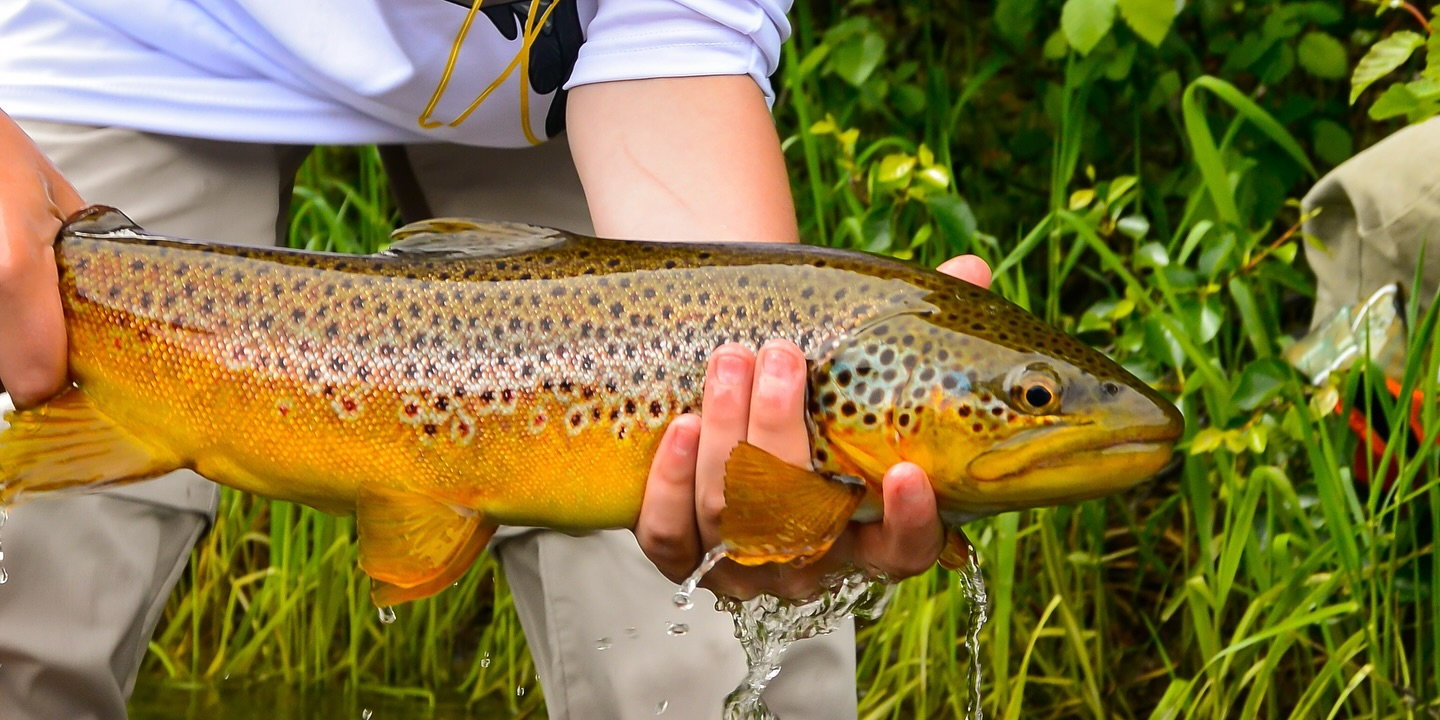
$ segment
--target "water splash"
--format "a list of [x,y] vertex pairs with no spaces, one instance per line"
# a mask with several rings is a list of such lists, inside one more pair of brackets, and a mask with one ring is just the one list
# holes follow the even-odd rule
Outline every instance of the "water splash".
[[682,636],[688,633],[689,629],[688,624],[682,623],[667,623],[667,635],[674,637]]
[[526,692],[526,688],[522,686],[516,688],[516,693],[517,697],[523,697]]
[[662,700],[656,705],[655,715],[659,715],[664,714],[668,710],[669,704],[669,700]]
[[380,622],[386,625],[393,624],[396,620],[396,614],[393,607],[388,606],[377,609]]
[[883,579],[875,579],[858,570],[851,570],[828,578],[824,584],[827,589],[817,598],[805,602],[784,600],[771,596],[762,596],[743,602],[728,598],[721,599],[719,607],[731,613],[735,626],[735,633],[746,653],[748,673],[738,687],[726,698],[723,716],[725,720],[778,720],[760,696],[770,682],[780,674],[783,653],[796,641],[833,632],[849,616],[872,618],[882,613],[892,594],[893,585]]
[[371,720],[373,715],[373,711],[369,709],[363,709],[361,715],[362,720]]
[[966,706],[966,720],[985,720],[982,705],[982,687],[983,671],[980,653],[980,633],[988,619],[988,595],[977,554],[971,547],[968,564],[958,572],[961,590],[969,603],[969,628],[966,635],[965,646],[969,655],[968,678],[971,693]]
[[604,651],[609,649],[612,645],[611,639],[608,637],[600,637],[595,644],[595,649],[598,651]]
[[693,595],[703,577],[719,563],[725,557],[726,547],[723,543],[708,551],[695,571],[680,585],[672,599],[676,607],[682,610],[689,610],[693,605]]
[[482,658],[480,663],[482,668],[488,668],[491,663],[491,659],[487,650]]

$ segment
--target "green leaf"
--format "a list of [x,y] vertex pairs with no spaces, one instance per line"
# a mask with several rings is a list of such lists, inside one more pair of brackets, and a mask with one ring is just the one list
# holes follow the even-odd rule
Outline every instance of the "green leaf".
[[1054,61],[1062,59],[1069,53],[1069,44],[1062,29],[1057,29],[1047,37],[1042,47],[1042,56],[1047,60]]
[[831,65],[837,74],[849,84],[856,87],[862,85],[871,75],[884,59],[886,49],[884,39],[875,32],[866,32],[847,39],[836,47],[831,56]]
[[1013,44],[1021,44],[1033,30],[1041,14],[1038,7],[1039,0],[998,0],[994,16],[996,30],[1006,40]]
[[955,195],[942,194],[927,197],[925,203],[941,232],[945,237],[949,248],[953,251],[958,251],[968,249],[977,230],[977,221],[971,208],[965,200]]
[[1116,0],[1066,0],[1062,11],[1061,24],[1065,36],[1070,46],[1082,55],[1086,55],[1109,33],[1115,18]]
[[916,157],[905,153],[893,153],[885,156],[878,165],[877,180],[884,184],[895,184],[908,182],[916,164]]
[[1316,121],[1312,127],[1313,137],[1313,143],[1316,155],[1323,161],[1332,165],[1337,165],[1350,157],[1354,152],[1353,139],[1347,128],[1332,120],[1323,118]]
[[1170,261],[1166,248],[1161,243],[1151,242],[1141,246],[1136,252],[1136,259],[1138,267],[1152,267],[1156,268],[1168,266]]
[[1399,31],[1374,44],[1356,66],[1351,78],[1350,104],[1354,104],[1363,91],[1377,80],[1398,68],[1408,60],[1416,49],[1425,43],[1425,38],[1419,34],[1411,31]]
[[1117,222],[1116,225],[1117,230],[1131,239],[1138,240],[1144,238],[1148,233],[1151,227],[1149,221],[1144,216],[1136,215],[1131,215],[1120,218]]
[[1308,72],[1317,77],[1325,79],[1340,79],[1344,77],[1348,67],[1348,59],[1345,47],[1338,39],[1324,32],[1312,31],[1304,35],[1298,44],[1297,57],[1299,64]]
[[1159,46],[1166,37],[1176,15],[1177,5],[1173,0],[1118,0],[1119,11],[1128,26],[1152,46]]
[[1258,360],[1247,365],[1236,386],[1233,397],[1237,407],[1247,411],[1252,411],[1277,396],[1283,390],[1285,383],[1294,378],[1294,372],[1280,359],[1272,357]]
[[1404,85],[1398,83],[1390,86],[1385,91],[1371,106],[1368,111],[1369,117],[1374,120],[1382,120],[1410,113],[1420,108],[1420,101],[1411,90]]

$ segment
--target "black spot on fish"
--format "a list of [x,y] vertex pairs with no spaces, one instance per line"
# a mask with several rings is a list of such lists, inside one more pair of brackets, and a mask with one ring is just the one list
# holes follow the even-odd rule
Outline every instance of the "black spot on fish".
[[856,404],[850,401],[847,401],[841,405],[841,414],[845,417],[853,417],[857,412]]

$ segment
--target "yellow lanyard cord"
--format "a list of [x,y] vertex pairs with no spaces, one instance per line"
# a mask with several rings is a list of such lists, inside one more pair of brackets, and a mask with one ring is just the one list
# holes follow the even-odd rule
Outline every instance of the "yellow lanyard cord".
[[[551,14],[562,0],[553,0],[537,21],[538,1],[531,1],[522,35],[522,44],[519,52],[500,75],[485,88],[475,100],[459,115],[447,124],[451,127],[458,127],[510,76],[517,66],[522,68],[520,87],[520,110],[523,130],[528,142],[535,146],[544,141],[534,135],[528,110],[528,91],[524,79],[526,75],[530,50]],[[432,120],[431,116],[447,87],[458,59],[461,47],[483,0],[474,0],[452,46],[450,54],[440,80],[428,104],[418,119],[419,126],[426,129],[432,129],[448,123]]]

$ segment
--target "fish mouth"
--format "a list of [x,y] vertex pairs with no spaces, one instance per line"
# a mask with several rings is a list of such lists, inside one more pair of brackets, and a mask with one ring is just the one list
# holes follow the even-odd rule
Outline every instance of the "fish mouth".
[[972,490],[989,501],[1017,509],[1045,504],[1061,504],[1100,497],[1127,489],[1159,472],[1171,459],[1182,429],[1170,423],[1110,430],[1090,422],[1039,429],[1022,433],[973,458],[967,468]]

